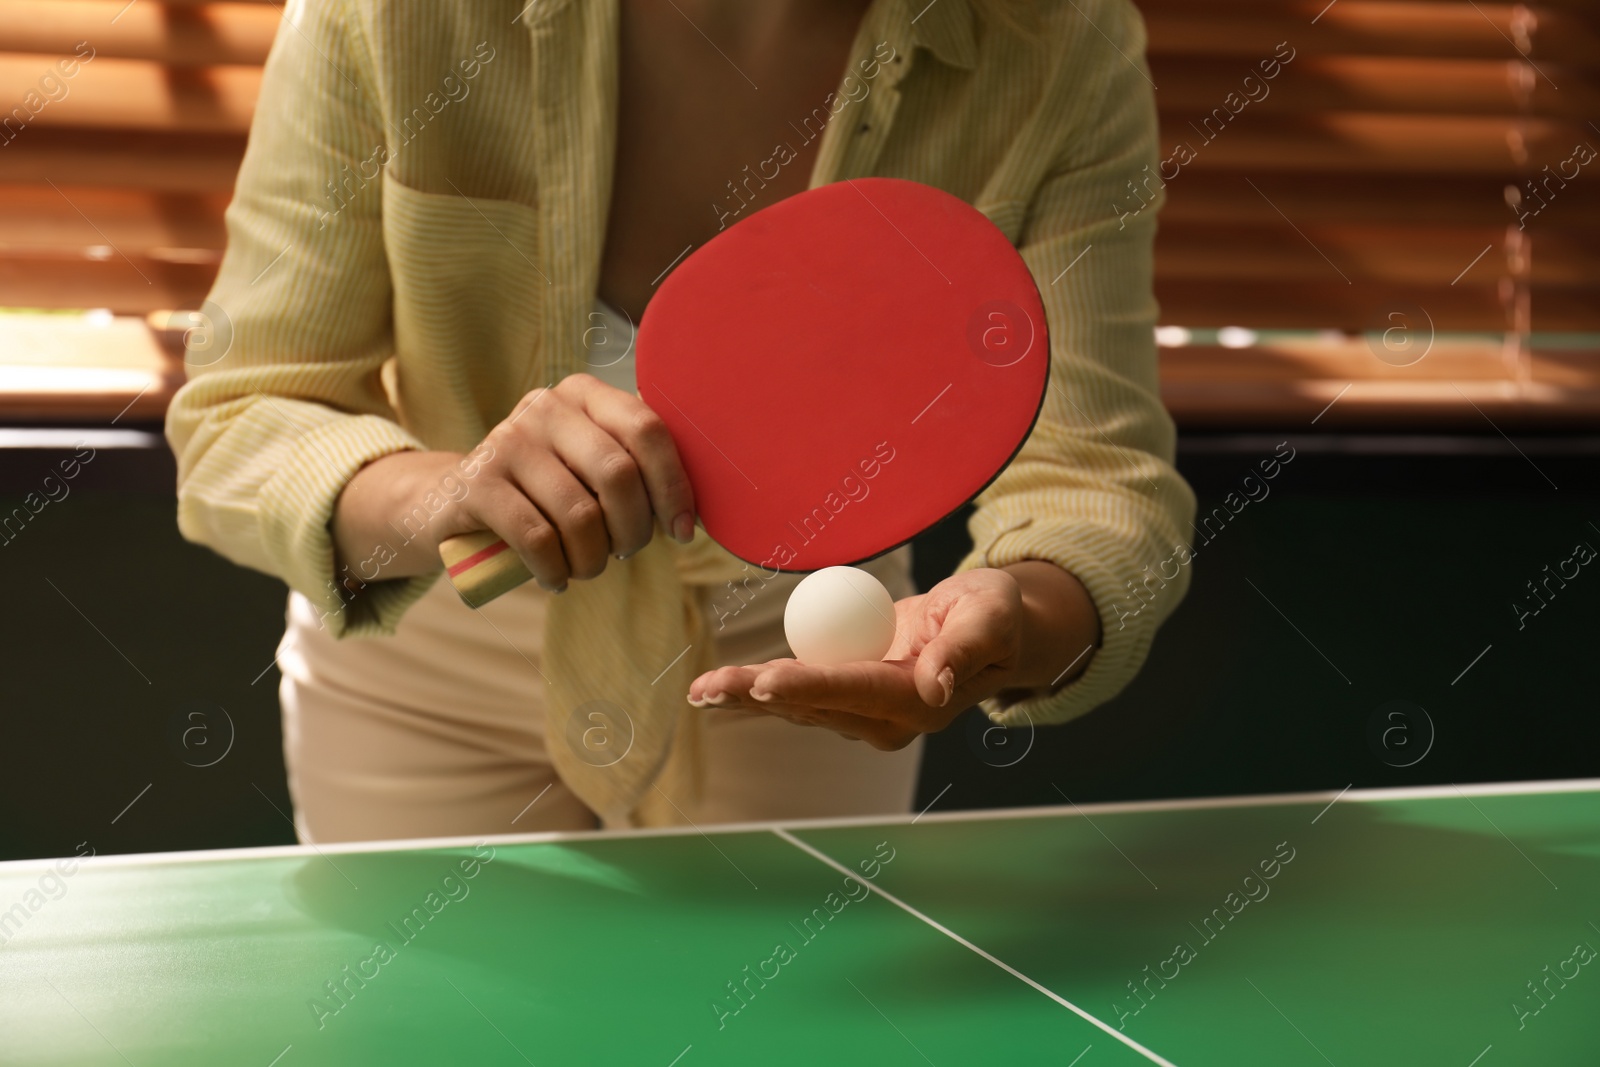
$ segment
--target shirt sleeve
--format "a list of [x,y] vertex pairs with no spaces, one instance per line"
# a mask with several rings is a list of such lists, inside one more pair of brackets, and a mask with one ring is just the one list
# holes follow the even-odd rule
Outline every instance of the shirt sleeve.
[[[1155,100],[1143,62],[1143,25],[1130,6],[1125,20],[1099,22],[1116,39],[1094,52],[1103,62],[1062,75],[1044,103],[1058,118],[1051,125],[1063,142],[1030,205],[1018,245],[1042,292],[1051,338],[1050,384],[1035,429],[1007,469],[979,497],[969,527],[975,546],[956,570],[1036,560],[1053,562],[1075,576],[1092,595],[1103,637],[1085,672],[1067,685],[1008,704],[992,697],[981,705],[993,721],[1010,726],[1064,722],[1085,713],[1119,693],[1138,671],[1160,624],[1180,602],[1189,584],[1188,566],[1168,567],[1196,511],[1193,493],[1174,468],[1175,428],[1160,401],[1154,330],[1157,309],[1152,290],[1152,246],[1160,191]],[[1130,180],[1137,181],[1150,206],[1134,215]],[[1078,117],[1089,85],[1100,91],[1085,120]]]
[[388,152],[360,39],[338,2],[290,2],[265,67],[260,97],[227,222],[227,250],[204,312],[210,321],[207,351],[189,349],[189,379],[169,408],[165,432],[178,460],[178,526],[183,535],[242,565],[279,577],[318,606],[333,633],[391,632],[401,614],[438,576],[375,581],[352,600],[338,592],[329,524],[338,494],[361,466],[390,453],[426,447],[400,425],[381,382],[381,366],[393,354],[392,297],[380,215],[381,168]]

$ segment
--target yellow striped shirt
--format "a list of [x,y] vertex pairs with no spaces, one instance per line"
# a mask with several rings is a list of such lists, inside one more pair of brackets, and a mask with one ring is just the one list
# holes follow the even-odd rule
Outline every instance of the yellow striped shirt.
[[[179,528],[240,564],[274,574],[324,608],[338,634],[388,633],[435,576],[377,581],[349,607],[336,591],[329,523],[338,492],[362,464],[404,448],[470,451],[528,390],[583,370],[582,339],[596,295],[612,168],[617,94],[618,0],[460,1],[302,0],[290,3],[271,55],[228,223],[228,248],[210,302],[231,339],[224,357],[194,369],[169,411],[167,435],[179,459]],[[975,204],[1017,244],[1044,294],[1052,345],[1051,388],[1031,439],[980,498],[970,528],[976,547],[960,568],[1047,559],[1079,577],[1098,605],[1104,640],[1084,675],[1053,694],[986,711],[1003,724],[1063,722],[1119,692],[1141,665],[1155,631],[1188,588],[1187,566],[1152,583],[1152,568],[1184,543],[1195,500],[1172,466],[1174,428],[1158,399],[1151,269],[1154,211],[1123,219],[1114,205],[1157,155],[1155,108],[1143,58],[1144,26],[1128,0],[1038,5],[1038,25],[1025,35],[965,0],[873,0],[865,14],[823,133],[810,185],[875,174],[927,182]],[[631,775],[615,769],[585,797],[615,812],[635,809],[679,737],[693,735],[682,697],[704,655],[685,656],[656,687],[649,681],[699,631],[691,609],[734,560],[702,536],[686,550],[658,537],[650,549],[553,601],[546,653],[557,698],[570,703],[601,696],[634,709],[643,753]]]

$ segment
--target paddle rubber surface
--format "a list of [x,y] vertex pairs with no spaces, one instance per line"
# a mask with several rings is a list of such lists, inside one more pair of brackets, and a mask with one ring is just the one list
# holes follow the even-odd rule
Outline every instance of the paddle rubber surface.
[[690,476],[703,529],[736,556],[771,569],[804,571],[864,561],[911,539],[976,496],[1010,461],[1034,425],[1047,385],[1049,346],[1042,302],[1028,267],[1002,232],[972,206],[941,190],[905,180],[870,178],[839,182],[802,192],[742,220],[694,252],[661,283],[640,324],[637,353],[638,393],[668,424]]

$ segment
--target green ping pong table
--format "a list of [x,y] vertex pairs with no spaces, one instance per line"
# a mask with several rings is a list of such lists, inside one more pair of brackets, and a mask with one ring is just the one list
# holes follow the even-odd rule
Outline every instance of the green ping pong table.
[[552,835],[0,863],[0,1063],[297,1067],[315,1064],[611,1065],[824,1064],[1288,1065],[1600,1065],[1600,780],[1104,805],[620,834]]

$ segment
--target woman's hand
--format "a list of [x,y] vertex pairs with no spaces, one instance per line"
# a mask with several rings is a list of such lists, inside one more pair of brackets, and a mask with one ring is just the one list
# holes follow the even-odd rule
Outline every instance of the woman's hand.
[[[624,558],[648,544],[656,523],[682,543],[693,538],[695,516],[691,487],[665,423],[637,397],[584,374],[574,374],[550,388],[529,392],[473,453],[475,472],[464,478],[461,455],[445,452],[405,452],[386,456],[362,468],[341,492],[331,525],[338,554],[342,561],[370,559],[377,543],[391,549],[378,577],[391,578],[426,573],[439,567],[438,544],[448,536],[486,529],[506,540],[545,589],[563,590],[571,578],[596,578],[610,557]],[[435,515],[421,505],[430,493],[451,503]]]
[[697,706],[733,707],[779,715],[797,723],[822,726],[887,751],[904,747],[918,735],[944,729],[965,708],[997,693],[1017,698],[1058,685],[1086,668],[1090,650],[1099,640],[1099,620],[1087,592],[1073,576],[1051,563],[1027,561],[1004,568],[980,568],[954,575],[924,594],[896,601],[896,637],[884,660],[815,668],[788,658],[750,666],[725,667],[703,674],[690,685],[689,701]]

